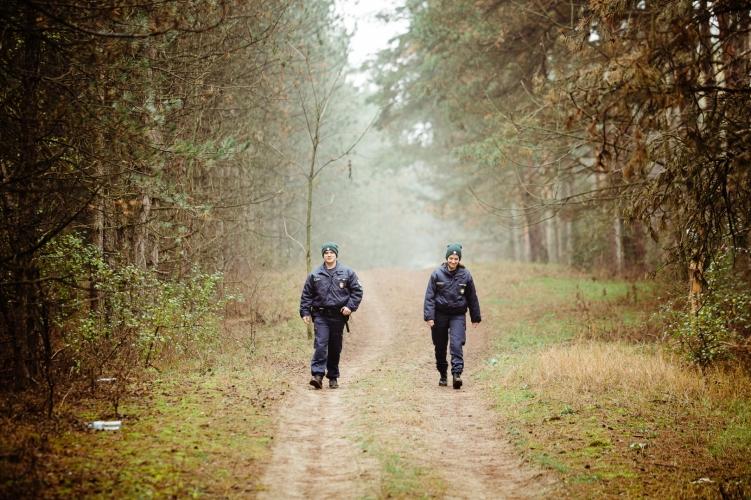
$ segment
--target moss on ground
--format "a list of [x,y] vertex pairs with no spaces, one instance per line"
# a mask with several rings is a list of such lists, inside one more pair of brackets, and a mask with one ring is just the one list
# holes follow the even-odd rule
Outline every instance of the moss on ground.
[[[251,497],[257,490],[261,465],[269,455],[275,429],[274,411],[292,380],[300,377],[308,356],[308,341],[299,321],[291,321],[260,327],[241,322],[227,327],[208,370],[203,362],[165,369],[143,386],[133,388],[129,397],[120,403],[118,416],[113,414],[112,405],[105,399],[90,397],[68,403],[52,428],[38,422],[14,427],[16,433],[0,438],[0,454],[12,454],[32,450],[39,458],[19,456],[18,467],[6,468],[0,475],[0,496],[120,498],[179,497]],[[87,427],[88,421],[120,419],[123,425],[119,431],[95,431]]]

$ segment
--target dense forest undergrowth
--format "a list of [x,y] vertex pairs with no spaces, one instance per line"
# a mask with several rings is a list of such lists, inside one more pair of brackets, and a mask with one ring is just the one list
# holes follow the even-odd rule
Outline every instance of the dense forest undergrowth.
[[[473,266],[484,306],[488,343],[480,359],[471,360],[484,368],[472,372],[472,380],[494,408],[499,427],[524,459],[551,472],[558,480],[553,493],[569,496],[742,497],[749,494],[751,472],[746,458],[751,448],[751,378],[747,370],[731,363],[719,364],[702,371],[681,355],[658,314],[660,286],[656,281],[640,282],[593,278],[555,266],[504,263]],[[277,319],[264,325],[244,317],[225,320],[221,336],[203,347],[206,357],[176,360],[152,371],[148,379],[127,388],[115,412],[111,393],[100,385],[83,397],[57,406],[54,419],[45,418],[38,402],[21,395],[3,392],[3,428],[13,430],[2,435],[2,496],[253,496],[261,490],[260,478],[274,441],[279,415],[289,388],[306,382],[309,341],[296,313],[298,284],[290,275],[270,280],[276,299],[268,303]],[[420,495],[436,489],[420,476],[390,491],[396,496]],[[124,423],[119,431],[96,431],[86,427],[90,421],[116,418]],[[385,481],[393,478],[393,464],[383,463]],[[373,383],[374,398],[383,390]],[[409,411],[402,408],[384,408],[388,411]]]

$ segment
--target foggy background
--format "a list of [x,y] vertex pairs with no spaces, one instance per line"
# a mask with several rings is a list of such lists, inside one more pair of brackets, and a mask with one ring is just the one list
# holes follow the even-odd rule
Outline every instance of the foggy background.
[[[387,47],[394,37],[409,28],[408,20],[390,18],[389,23],[383,20],[383,14],[394,14],[402,2],[392,0],[377,2],[337,1],[337,10],[350,34],[348,65],[346,78],[339,102],[338,120],[332,120],[331,142],[324,145],[332,155],[357,140],[357,134],[368,130],[351,155],[323,171],[315,186],[313,214],[313,265],[320,261],[320,247],[323,242],[332,240],[339,244],[341,262],[359,269],[387,267],[427,268],[443,262],[446,244],[459,241],[464,247],[463,261],[468,262],[498,258],[498,227],[472,227],[463,220],[467,215],[443,209],[441,195],[432,185],[436,180],[432,164],[421,159],[416,160],[400,155],[389,142],[387,132],[369,124],[380,109],[365,102],[374,88],[370,80],[371,72],[361,67],[373,58],[376,52]],[[430,134],[419,134],[410,139],[424,143],[431,141]],[[453,161],[444,156],[441,161]]]

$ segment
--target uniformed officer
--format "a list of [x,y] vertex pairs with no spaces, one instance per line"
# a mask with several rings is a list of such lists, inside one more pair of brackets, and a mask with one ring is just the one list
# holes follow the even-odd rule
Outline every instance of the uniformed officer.
[[348,267],[337,262],[339,248],[336,243],[328,242],[322,246],[323,263],[308,275],[302,291],[300,305],[300,316],[306,324],[313,322],[315,332],[313,356],[311,362],[311,376],[310,385],[317,389],[321,389],[324,375],[329,378],[329,388],[338,388],[339,362],[342,348],[343,330],[352,313],[358,308],[363,296],[363,289],[355,272]]
[[446,360],[447,348],[450,339],[451,367],[454,390],[462,387],[461,375],[464,368],[463,349],[466,339],[466,313],[468,309],[471,321],[475,326],[481,322],[480,307],[473,279],[468,269],[461,265],[462,247],[458,242],[447,245],[446,261],[432,272],[426,289],[424,301],[424,319],[431,329],[432,339],[435,349],[436,366],[440,374],[439,386],[446,386],[448,364]]

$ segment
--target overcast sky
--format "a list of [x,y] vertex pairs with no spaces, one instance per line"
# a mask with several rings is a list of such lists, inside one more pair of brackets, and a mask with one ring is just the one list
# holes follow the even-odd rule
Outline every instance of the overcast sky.
[[[406,31],[408,27],[407,19],[386,23],[376,17],[380,12],[394,13],[396,8],[403,5],[403,0],[336,0],[337,12],[342,15],[348,32],[354,31],[351,41],[349,59],[350,65],[354,68],[358,67],[382,49],[387,48],[390,40],[394,37]],[[365,82],[368,76],[354,77],[355,83],[359,85]]]

